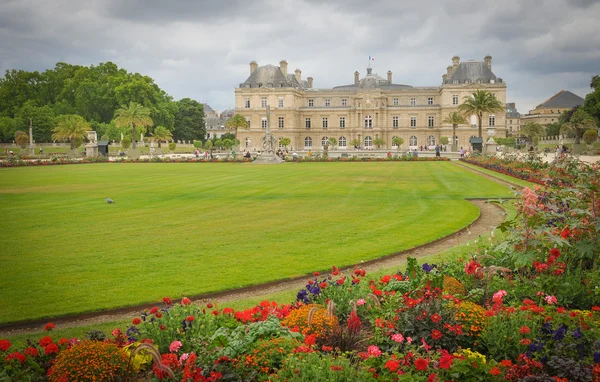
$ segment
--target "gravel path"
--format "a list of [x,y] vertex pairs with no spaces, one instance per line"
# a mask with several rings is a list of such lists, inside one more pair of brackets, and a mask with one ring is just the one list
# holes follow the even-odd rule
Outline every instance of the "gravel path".
[[[439,253],[452,247],[464,244],[475,239],[480,235],[487,234],[504,221],[505,213],[496,203],[489,203],[485,200],[468,200],[479,208],[480,214],[476,221],[469,226],[453,234],[430,243],[419,246],[412,249],[388,255],[383,257],[358,264],[369,273],[382,269],[400,266],[408,255],[416,258]],[[58,328],[67,328],[93,325],[98,323],[124,321],[129,320],[142,311],[158,304],[156,301],[155,303],[91,313],[68,316],[58,318],[0,325],[0,337],[17,334],[33,333],[41,331],[46,322],[52,321]],[[257,298],[288,290],[297,290],[305,286],[307,280],[312,275],[305,275],[299,277],[228,291],[188,297],[197,302],[211,300],[216,300],[222,305],[232,301],[248,298]],[[502,184],[512,186],[516,186],[465,166],[460,166],[466,169]],[[354,269],[355,264],[341,269]]]

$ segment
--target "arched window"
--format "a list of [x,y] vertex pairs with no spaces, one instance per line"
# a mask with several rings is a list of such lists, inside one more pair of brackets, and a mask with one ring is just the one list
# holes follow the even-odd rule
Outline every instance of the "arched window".
[[323,147],[327,145],[328,143],[328,139],[330,139],[326,136],[325,136],[323,137],[322,138],[322,142],[321,146],[323,146]]
[[413,135],[409,139],[409,145],[412,146],[417,146],[418,142],[417,137]]
[[369,129],[372,128],[372,117],[370,115],[366,115],[364,121],[365,119],[365,128]]
[[459,146],[459,140],[458,136],[455,136],[455,143],[453,143],[457,146]]
[[338,141],[339,147],[346,147],[347,143],[346,137],[342,136],[343,137],[340,137]]
[[312,138],[308,137],[306,137],[304,141],[304,144],[305,148],[312,148]]
[[364,139],[364,146],[367,147],[372,147],[373,140],[372,137],[368,136],[367,135]]
[[434,136],[430,135],[428,138],[428,146],[434,146],[436,145],[436,141]]
[[251,143],[251,139],[248,137],[246,137],[245,140],[245,147],[247,148],[249,147]]
[[284,148],[285,146],[281,144],[282,137],[280,137],[279,139],[278,137],[279,148]]
[[393,136],[391,141],[392,143],[392,148],[397,148],[398,146],[393,143],[394,141],[397,137],[398,136]]

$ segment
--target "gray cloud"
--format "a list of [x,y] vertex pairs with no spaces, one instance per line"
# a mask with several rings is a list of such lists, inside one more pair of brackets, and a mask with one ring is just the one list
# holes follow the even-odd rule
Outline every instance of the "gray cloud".
[[464,0],[425,2],[386,0],[276,0],[261,1],[223,0],[206,1],[178,0],[167,2],[156,0],[107,0],[85,1],[0,0],[0,70],[12,69],[43,70],[53,67],[59,61],[85,65],[111,61],[128,70],[149,75],[164,89],[177,99],[187,97],[210,103],[214,108],[222,110],[234,104],[234,88],[249,76],[248,62],[255,59],[261,64],[278,64],[281,59],[287,59],[291,70],[301,67],[304,77],[313,76],[317,87],[331,87],[352,82],[355,69],[364,75],[368,56],[374,56],[373,69],[383,75],[389,70],[394,71],[394,81],[417,86],[436,86],[455,53],[463,59],[481,59],[488,54],[492,54],[494,73],[508,82],[509,101],[515,101],[521,111],[526,111],[564,87],[584,96],[590,77],[600,71],[600,35],[597,21],[600,17],[600,2],[587,0],[509,0],[501,2],[490,0]]

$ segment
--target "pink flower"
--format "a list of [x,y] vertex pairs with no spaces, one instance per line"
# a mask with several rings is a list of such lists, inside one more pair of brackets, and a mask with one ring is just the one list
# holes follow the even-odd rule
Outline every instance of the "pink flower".
[[188,359],[189,355],[189,353],[185,353],[181,355],[180,359],[180,363],[182,363],[186,360]]
[[174,341],[170,344],[169,349],[169,350],[173,353],[179,352],[178,351],[182,345],[182,343],[181,342],[176,340],[177,341]]
[[357,305],[361,306],[365,304],[367,302],[363,299],[359,299],[356,303]]
[[549,295],[544,298],[547,304],[548,303],[550,305],[556,304],[558,302],[556,297],[552,295]]
[[536,294],[536,296],[544,296],[545,294],[544,292],[540,291],[539,290]]
[[382,353],[380,349],[375,345],[372,345],[368,347],[368,351],[366,352],[370,355],[369,356],[377,357],[381,355]]
[[409,345],[410,344],[411,344],[413,340],[411,337],[406,337],[406,339]]
[[402,343],[404,340],[404,338],[402,334],[398,333],[397,334],[393,334],[391,337],[393,341],[400,343]]
[[500,290],[494,294],[492,299],[494,302],[498,301],[502,301],[503,297],[505,297],[507,294],[508,293],[504,290]]

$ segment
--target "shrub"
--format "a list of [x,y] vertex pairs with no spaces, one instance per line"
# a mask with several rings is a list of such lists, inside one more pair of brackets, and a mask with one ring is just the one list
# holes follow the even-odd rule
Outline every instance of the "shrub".
[[271,381],[304,381],[308,382],[319,381],[352,382],[377,381],[367,370],[357,370],[348,358],[342,357],[336,357],[329,354],[307,353],[299,353],[291,356],[283,362],[283,366],[279,371],[277,375],[271,377]]
[[337,324],[337,319],[333,316],[329,316],[326,308],[320,305],[307,304],[291,311],[289,315],[282,321],[282,324],[295,331],[297,331],[305,335],[316,334],[318,338],[323,338],[327,331],[332,331]]
[[240,367],[246,369],[246,373],[252,373],[252,371],[259,373],[271,374],[275,372],[282,366],[282,362],[297,348],[303,344],[298,339],[285,338],[278,338],[266,339],[258,342],[250,353],[240,357]]
[[124,150],[127,150],[131,145],[131,139],[127,137],[124,137],[121,141],[121,145]]
[[193,145],[196,148],[201,149],[203,146],[203,142],[200,140],[194,140]]
[[55,360],[54,364],[48,373],[50,381],[61,381],[65,380],[70,381],[108,380],[126,380],[129,376],[129,360],[125,352],[120,349],[117,345],[113,343],[94,341],[84,341],[76,345],[59,353]]
[[176,147],[176,143],[174,142],[170,142],[168,145],[170,151],[175,151]]
[[598,131],[594,129],[588,129],[583,135],[583,139],[585,143],[589,145],[593,144],[597,140],[598,136]]

